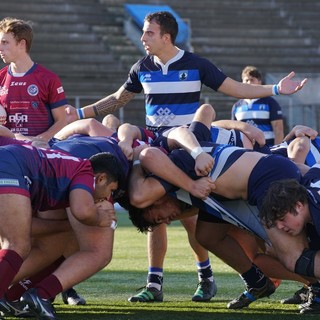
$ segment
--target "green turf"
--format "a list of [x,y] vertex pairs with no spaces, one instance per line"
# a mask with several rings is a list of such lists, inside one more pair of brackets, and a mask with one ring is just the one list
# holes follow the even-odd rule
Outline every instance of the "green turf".
[[301,287],[297,282],[283,282],[274,294],[269,298],[263,299],[251,304],[249,308],[239,311],[228,310],[226,306],[228,302],[240,294],[244,289],[243,283],[237,274],[213,255],[210,256],[216,281],[218,286],[218,294],[208,303],[196,303],[191,301],[191,297],[197,286],[197,277],[195,265],[192,253],[187,241],[187,235],[180,223],[176,222],[168,227],[168,250],[165,262],[164,289],[164,303],[131,303],[127,301],[128,297],[136,293],[136,289],[145,285],[147,273],[146,235],[137,232],[128,219],[126,213],[120,213],[118,227],[116,232],[113,259],[108,267],[88,280],[76,286],[76,290],[87,299],[87,305],[77,307],[67,306],[62,303],[60,295],[56,299],[55,304],[58,319],[81,319],[86,320],[97,319],[130,320],[136,319],[143,320],[183,320],[196,319],[249,320],[280,319],[289,320],[310,317],[320,319],[320,315],[299,315],[297,306],[284,305],[280,304],[279,300],[290,295]]

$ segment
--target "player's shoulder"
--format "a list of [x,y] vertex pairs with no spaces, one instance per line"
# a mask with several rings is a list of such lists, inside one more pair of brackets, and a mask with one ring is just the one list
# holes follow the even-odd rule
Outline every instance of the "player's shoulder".
[[150,65],[154,65],[154,61],[152,56],[147,55],[141,58],[136,62],[132,65],[131,70],[140,70],[142,68],[146,67],[150,67]]
[[276,104],[277,105],[279,104],[276,99],[271,96],[267,96],[269,97],[264,97],[260,98],[255,102],[259,103],[263,103],[267,104],[272,105]]
[[213,65],[211,61],[208,60],[208,59],[201,56],[192,52],[186,51],[184,51],[184,53],[182,57],[181,56],[181,61],[185,61],[186,59],[189,63],[193,63],[196,64],[200,66],[205,65],[203,66]]
[[57,79],[58,78],[59,78],[57,74],[40,64],[36,64],[36,68],[35,68],[34,72],[36,75],[40,75],[44,77]]

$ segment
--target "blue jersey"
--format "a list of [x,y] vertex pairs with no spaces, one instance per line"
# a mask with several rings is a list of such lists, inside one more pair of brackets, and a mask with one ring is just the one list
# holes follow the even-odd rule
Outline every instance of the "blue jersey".
[[275,99],[271,97],[264,97],[266,98],[254,99],[250,100],[246,99],[242,99],[238,101],[233,105],[232,112],[231,116],[233,120],[237,120],[241,121],[246,122],[257,127],[263,131],[266,139],[266,143],[270,146],[274,145],[274,139],[275,137],[271,123],[273,121],[278,120],[283,118],[282,113],[281,107]]
[[200,96],[202,84],[206,85],[214,90],[218,89],[226,78],[226,75],[214,65],[206,59],[199,57],[192,53],[181,50],[178,54],[164,65],[154,56],[147,56],[140,60],[132,66],[127,80],[124,84],[124,88],[130,92],[139,93],[143,90],[145,95],[146,123],[148,129],[152,130],[156,130],[160,127],[170,127],[183,125],[191,123],[195,113],[200,104]]
[[100,137],[94,136],[94,137],[83,135],[75,135],[70,137],[66,140],[61,141],[52,139],[49,142],[51,148],[55,150],[59,150],[70,154],[77,157],[84,159],[88,159],[92,156],[98,153],[104,152],[108,152],[114,155],[118,160],[122,167],[123,175],[121,181],[118,181],[119,185],[119,188],[114,196],[114,200],[118,200],[115,198],[122,196],[126,189],[126,185],[127,179],[129,172],[129,163],[127,159],[118,145],[118,139],[111,137]]
[[60,150],[68,153],[74,156],[84,159],[88,159],[92,156],[98,153],[104,152],[108,152],[112,154],[119,160],[126,175],[128,174],[129,168],[129,164],[127,159],[118,145],[118,139],[111,137],[101,137],[95,136],[93,137],[85,135],[74,135],[65,140],[54,140],[49,141],[50,147],[55,150]]
[[214,142],[218,144],[226,144],[234,146],[243,147],[242,134],[243,133],[239,131],[234,129],[229,130],[222,128],[214,126],[211,126],[211,138],[212,142]]
[[320,137],[316,137],[314,140],[310,140],[310,149],[307,155],[305,162],[305,164],[309,166],[313,166],[316,162],[320,161]]
[[320,189],[320,168],[319,164],[315,164],[305,175],[302,179],[302,184],[307,188],[309,196],[309,208],[311,219],[313,224],[316,229],[318,235],[320,236],[320,193],[319,195]]
[[52,150],[39,149],[35,148],[30,145],[6,145],[0,147],[1,156],[0,163],[0,194],[17,194],[26,196],[30,198],[33,210],[38,210],[43,211],[55,209],[65,208],[69,206],[69,195],[72,190],[80,188],[85,190],[93,194],[94,186],[94,177],[91,163],[87,160],[83,160],[63,153],[55,152]]
[[[311,167],[312,166],[319,161],[320,161],[320,137],[316,137],[314,140],[310,140],[310,149],[307,155],[305,160],[305,164]],[[271,152],[275,154],[279,154],[285,157],[288,157],[287,149],[288,147],[288,143],[284,141],[281,144],[273,146],[270,148]]]
[[[253,206],[260,206],[262,200],[271,182],[281,179],[288,179],[292,178],[300,181],[301,177],[300,171],[296,165],[290,160],[281,156],[271,154],[265,156],[260,159],[251,172],[248,182],[248,203]],[[231,165],[237,161],[244,152],[253,152],[253,150],[247,150],[239,147],[235,147],[228,145],[218,145],[208,142],[200,142],[204,151],[212,155],[215,160],[214,166],[210,174],[213,181],[217,180],[223,173],[231,167]],[[181,149],[175,149],[169,155],[170,159],[184,172],[193,179],[199,179],[200,177],[196,175],[194,168],[195,166],[195,160],[191,157],[189,153]],[[175,191],[178,189],[165,181],[161,179],[159,180],[167,192]]]
[[[210,154],[215,159],[214,166],[211,171],[210,176],[214,181],[225,172],[242,154],[248,150],[239,147],[235,147],[228,145],[220,145],[205,141],[201,141],[200,144],[202,148],[205,152]],[[195,169],[195,161],[190,154],[186,151],[182,149],[174,149],[168,156],[175,164],[178,167],[194,180],[202,178],[196,174]],[[167,182],[159,178],[157,178],[163,186],[165,188],[166,192],[170,192],[178,190],[178,188]]]
[[287,179],[294,179],[300,182],[301,178],[301,173],[299,169],[293,161],[280,155],[274,154],[270,154],[260,159],[253,169],[248,180],[248,203],[259,208],[266,193],[271,183],[278,180]]

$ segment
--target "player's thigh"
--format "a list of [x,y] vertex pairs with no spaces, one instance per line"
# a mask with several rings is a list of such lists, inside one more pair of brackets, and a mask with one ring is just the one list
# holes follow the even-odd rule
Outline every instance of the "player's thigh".
[[236,240],[250,258],[250,259],[254,259],[254,258],[257,254],[259,251],[259,245],[257,240],[255,236],[247,231],[235,226],[232,226],[229,231],[229,235]]
[[0,210],[0,217],[1,221],[0,225],[1,247],[4,248],[10,248],[14,245],[16,251],[27,248],[30,244],[31,223],[32,215],[31,203],[29,198],[25,196],[16,194],[0,194],[0,201],[1,205]]
[[184,227],[187,232],[191,234],[195,234],[196,227],[197,223],[197,215],[193,216],[191,216],[187,218],[180,220],[181,223]]
[[273,248],[273,250],[277,257],[289,270],[293,271],[297,260],[300,256],[304,248],[308,247],[307,236],[303,233],[298,236],[292,236],[276,228],[265,229],[269,238]]
[[196,238],[200,244],[201,244],[206,247],[205,245],[206,243],[210,243],[210,245],[219,245],[220,241],[223,241],[228,234],[228,232],[231,226],[230,224],[222,222],[221,223],[217,222],[215,222],[217,223],[200,220],[198,219],[197,223],[196,234]]
[[75,236],[79,245],[79,249],[82,251],[85,250],[98,252],[102,252],[109,248],[110,248],[110,244],[113,245],[113,238],[114,230],[109,227],[105,227],[89,226],[82,223],[75,219],[70,210],[67,210],[69,220]]

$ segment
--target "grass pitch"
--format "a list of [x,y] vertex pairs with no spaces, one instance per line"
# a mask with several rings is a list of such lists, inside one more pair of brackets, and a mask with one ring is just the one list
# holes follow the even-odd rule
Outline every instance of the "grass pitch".
[[[147,260],[146,235],[137,232],[128,219],[126,213],[118,213],[119,221],[115,236],[115,242],[113,258],[109,266],[88,280],[76,286],[76,290],[87,299],[87,305],[74,307],[63,304],[60,296],[56,297],[55,304],[58,319],[97,320],[107,319],[114,320],[164,320],[168,319],[179,320],[209,319],[230,320],[254,320],[277,319],[289,320],[310,317],[314,319],[320,319],[320,315],[300,315],[297,306],[283,305],[279,302],[282,298],[290,296],[302,286],[295,282],[284,281],[271,297],[262,299],[251,304],[249,308],[237,311],[227,309],[226,306],[228,302],[240,294],[244,289],[244,284],[235,271],[227,266],[214,256],[210,255],[211,262],[218,289],[217,295],[208,303],[197,303],[190,301],[197,285],[197,277],[196,268],[192,253],[187,240],[187,233],[178,221],[168,227],[168,249],[165,262],[164,285],[164,303],[131,303],[127,301],[128,297],[136,293],[136,289],[145,285],[148,265]],[[17,319],[8,317],[5,319]]]

